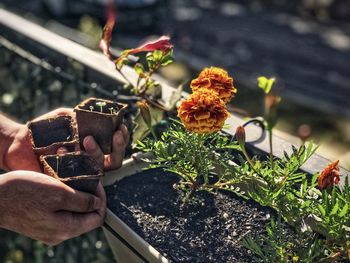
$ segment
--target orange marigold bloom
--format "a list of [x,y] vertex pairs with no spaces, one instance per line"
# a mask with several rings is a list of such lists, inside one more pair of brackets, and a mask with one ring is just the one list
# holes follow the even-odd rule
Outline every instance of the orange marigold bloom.
[[183,101],[178,109],[178,116],[181,120],[187,130],[192,132],[201,133],[212,133],[221,130],[229,114],[226,107],[225,103],[218,97],[216,92],[211,90],[206,89],[202,89],[201,92],[194,92],[188,99]]
[[200,90],[204,88],[210,89],[216,91],[219,97],[227,104],[237,91],[233,85],[233,78],[229,77],[227,71],[217,67],[211,67],[209,68],[205,68],[199,75],[196,79],[192,80],[191,85],[193,92]]
[[322,172],[319,176],[318,179],[318,186],[320,189],[324,189],[332,186],[339,183],[340,181],[340,174],[339,165],[339,160],[329,164]]

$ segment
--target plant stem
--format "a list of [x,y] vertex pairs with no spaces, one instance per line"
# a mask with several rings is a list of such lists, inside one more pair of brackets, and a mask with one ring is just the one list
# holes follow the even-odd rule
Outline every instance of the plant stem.
[[152,135],[154,140],[157,141],[158,140],[155,132],[152,125],[149,125],[149,129]]
[[155,71],[155,70],[159,68],[159,65],[157,66],[149,71],[146,78],[145,77],[145,82],[141,87],[137,89],[138,94],[142,97],[144,97],[144,96],[147,91],[149,87],[148,86],[152,76]]
[[273,138],[272,129],[270,129],[268,130],[269,138],[269,145],[270,151],[269,156],[270,158],[271,168],[274,169],[273,151],[273,147],[272,140]]
[[254,165],[251,159],[248,155],[244,146],[242,149],[243,154],[251,167],[254,172],[258,174],[254,167]]

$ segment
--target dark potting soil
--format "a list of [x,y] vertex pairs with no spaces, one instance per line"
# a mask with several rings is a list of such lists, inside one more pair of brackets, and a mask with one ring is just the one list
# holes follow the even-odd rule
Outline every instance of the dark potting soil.
[[178,176],[158,169],[144,171],[128,177],[115,184],[105,188],[108,200],[108,208],[124,221],[132,229],[172,262],[258,262],[251,252],[241,245],[240,240],[247,235],[255,236],[263,233],[266,225],[270,220],[271,211],[253,202],[243,200],[232,193],[221,192],[211,193],[203,191],[197,192],[188,204],[182,205],[180,193],[172,187],[179,180]]

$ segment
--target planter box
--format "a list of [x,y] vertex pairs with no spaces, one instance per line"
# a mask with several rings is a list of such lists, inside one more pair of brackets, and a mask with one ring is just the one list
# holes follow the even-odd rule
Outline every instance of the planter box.
[[[244,260],[248,262],[254,262],[249,251],[239,244],[239,240],[248,233],[258,234],[264,231],[264,227],[269,220],[272,210],[260,206],[254,202],[241,200],[230,193],[220,192],[216,195],[206,192],[198,193],[189,204],[182,206],[178,193],[172,186],[179,178],[173,174],[165,175],[158,170],[140,171],[147,165],[139,161],[141,156],[126,161],[118,173],[112,173],[106,176],[104,182],[108,199],[108,210],[104,230],[118,262],[240,262]],[[215,247],[216,243],[221,243],[221,247]],[[219,211],[218,207],[224,209]]]

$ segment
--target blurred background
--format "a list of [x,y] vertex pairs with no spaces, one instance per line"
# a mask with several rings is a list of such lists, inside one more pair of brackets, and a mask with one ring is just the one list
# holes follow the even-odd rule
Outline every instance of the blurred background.
[[[321,146],[318,153],[329,159],[340,159],[342,167],[350,169],[350,2],[345,0],[194,0],[114,0],[117,10],[117,24],[114,30],[112,44],[116,51],[137,46],[151,36],[170,35],[175,46],[174,52],[175,63],[163,69],[159,72],[173,87],[183,83],[188,90],[190,80],[196,76],[204,66],[218,66],[227,69],[234,80],[238,93],[231,105],[232,110],[244,116],[255,116],[263,114],[263,94],[256,86],[256,78],[261,75],[277,78],[277,86],[282,98],[277,134],[293,142],[299,142],[289,135],[298,136],[301,130],[311,131],[311,139]],[[24,121],[55,106],[77,104],[82,96],[99,95],[97,89],[83,83],[79,78],[84,70],[74,61],[65,69],[66,77],[56,73],[44,72],[31,63],[11,53],[3,42],[0,46],[0,110]],[[0,0],[0,7],[15,13],[56,33],[92,49],[96,51],[105,21],[107,0]],[[93,233],[88,238],[91,242],[76,242],[85,245],[86,252],[63,260],[54,256],[56,249],[58,254],[70,245],[60,248],[43,250],[42,246],[8,232],[0,231],[0,262],[34,262],[35,255],[28,256],[27,252],[39,248],[35,262],[89,262],[109,262],[110,253],[100,232]],[[85,256],[91,253],[90,257],[80,261],[74,257]],[[63,100],[59,95],[65,90],[69,90],[69,95],[65,95]],[[73,88],[78,85],[83,87],[78,91]],[[79,81],[66,76],[73,76]]]

